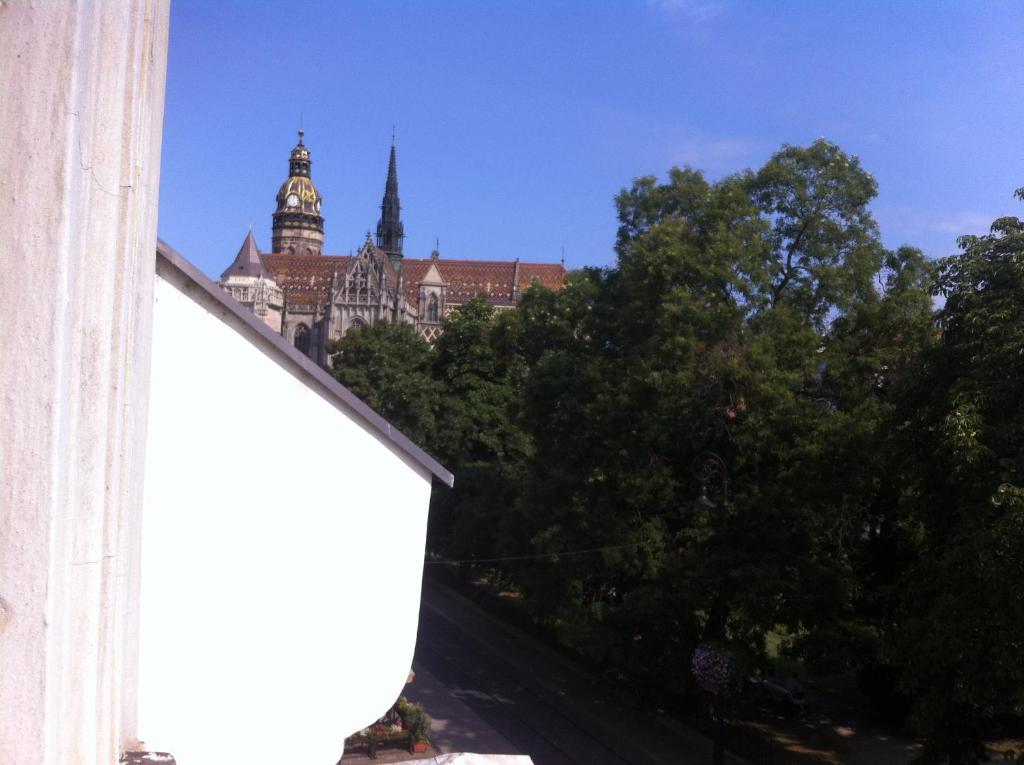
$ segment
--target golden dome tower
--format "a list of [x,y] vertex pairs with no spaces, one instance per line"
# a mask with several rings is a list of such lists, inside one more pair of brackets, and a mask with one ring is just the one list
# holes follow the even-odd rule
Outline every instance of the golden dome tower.
[[289,163],[289,177],[281,186],[276,197],[276,208],[273,214],[272,239],[272,252],[277,253],[289,253],[311,255],[321,255],[323,247],[323,218],[320,213],[322,198],[311,179],[311,161],[308,149],[303,143],[304,131],[300,128],[298,143],[291,152]]

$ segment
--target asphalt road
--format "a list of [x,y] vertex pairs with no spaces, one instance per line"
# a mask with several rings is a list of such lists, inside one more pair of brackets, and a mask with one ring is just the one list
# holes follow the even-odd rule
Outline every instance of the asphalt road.
[[[590,765],[677,765],[711,762],[711,741],[683,726],[663,724],[655,719],[655,715],[621,707],[588,672],[519,631],[484,612],[468,600],[426,576],[422,596],[419,631],[415,661],[519,752],[529,754],[537,765],[560,765],[564,763],[586,763]],[[731,763],[741,762],[729,757]]]

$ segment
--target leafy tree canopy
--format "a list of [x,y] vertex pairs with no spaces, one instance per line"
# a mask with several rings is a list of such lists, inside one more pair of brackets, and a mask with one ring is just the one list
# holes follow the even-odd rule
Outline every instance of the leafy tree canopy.
[[905,425],[899,443],[903,456],[900,477],[904,486],[901,522],[914,545],[914,557],[900,581],[896,598],[898,619],[894,637],[895,661],[903,669],[904,685],[917,697],[916,722],[928,738],[924,762],[970,763],[987,761],[979,740],[991,719],[1024,712],[1024,484],[1024,275],[1024,223],[1015,217],[996,219],[988,235],[960,237],[960,253],[940,261],[936,290],[946,300],[937,317],[938,339],[915,370],[901,405]]
[[439,394],[439,388],[432,374],[432,360],[430,348],[409,325],[378,322],[371,326],[351,328],[344,337],[329,344],[333,376],[385,418],[396,425],[413,441],[428,444],[434,440]]
[[[620,220],[615,268],[579,275],[564,292],[548,296],[544,311],[529,308],[536,331],[551,332],[528,359],[522,418],[536,449],[510,525],[509,552],[553,552],[613,546],[597,558],[583,557],[519,566],[517,577],[542,609],[548,603],[552,621],[565,622],[569,638],[589,642],[596,656],[613,649],[625,662],[649,667],[669,647],[656,636],[670,634],[681,667],[692,645],[710,634],[722,580],[727,594],[730,637],[758,654],[767,633],[785,623],[794,635],[794,650],[841,664],[865,638],[858,616],[857,545],[877,487],[866,477],[889,404],[884,400],[888,382],[903,373],[917,346],[929,336],[928,266],[917,250],[886,252],[867,206],[877,186],[855,159],[823,140],[807,148],[785,147],[761,169],[710,182],[693,169],[671,171],[665,183],[643,177],[617,198]],[[699,453],[715,450],[727,460],[732,474],[731,506],[724,529],[718,512],[692,506],[698,491],[689,469]],[[688,616],[667,633],[658,616],[636,622],[638,604],[670,597],[674,614]],[[617,631],[628,612],[635,623],[647,623],[625,642]]]

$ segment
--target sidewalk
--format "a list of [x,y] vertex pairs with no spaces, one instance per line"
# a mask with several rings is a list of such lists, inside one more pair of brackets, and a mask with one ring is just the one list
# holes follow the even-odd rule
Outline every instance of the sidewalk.
[[[774,738],[774,761],[786,765],[908,765],[919,752],[920,746],[909,738],[884,734],[856,716],[850,709],[841,711],[833,706],[827,714],[819,712],[798,720],[792,720],[775,713],[759,716],[758,720],[745,720],[746,724]],[[554,648],[530,636],[519,633],[515,639],[517,643],[530,645],[530,650],[536,657],[559,667],[566,673],[585,679],[591,676],[588,670],[570,660]],[[519,628],[503,619],[500,614],[489,608],[487,600],[473,600],[461,591],[448,587],[443,580],[425,581],[425,588],[431,585],[438,586],[499,629],[518,634]],[[690,750],[710,749],[710,741],[693,728],[665,713],[653,715],[658,724],[682,738],[689,738],[693,743]],[[730,751],[726,760],[736,765],[747,762]],[[553,677],[557,673],[549,670],[546,676]]]
[[441,753],[470,752],[485,754],[522,754],[445,687],[430,673],[414,662],[415,681],[405,687],[405,695],[411,701],[420,703],[432,719],[431,742],[434,749]]
[[[410,701],[420,703],[431,719],[430,748],[426,753],[413,755],[403,750],[381,749],[374,763],[397,763],[415,760],[427,760],[435,758],[438,754],[463,753],[517,755],[521,753],[436,679],[433,675],[414,662],[415,680],[404,687],[403,694]],[[370,761],[364,754],[348,753],[341,758],[344,763]]]

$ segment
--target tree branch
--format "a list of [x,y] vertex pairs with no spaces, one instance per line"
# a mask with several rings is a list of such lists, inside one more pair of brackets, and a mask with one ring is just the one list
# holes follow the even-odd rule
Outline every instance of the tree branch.
[[802,268],[801,266],[792,266],[792,259],[795,252],[813,219],[818,215],[816,210],[806,220],[795,238],[787,249],[786,260],[782,279],[779,284],[772,289],[772,306],[775,306],[782,291],[790,281],[795,270]]

